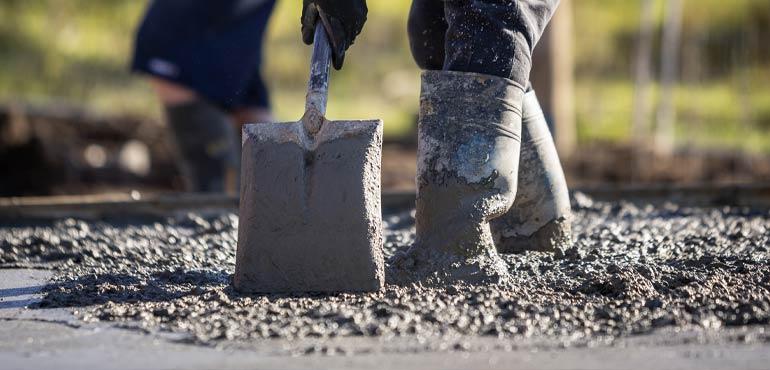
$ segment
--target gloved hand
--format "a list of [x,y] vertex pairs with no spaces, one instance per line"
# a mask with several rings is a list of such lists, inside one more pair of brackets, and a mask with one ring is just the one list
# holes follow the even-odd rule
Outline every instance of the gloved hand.
[[365,0],[303,0],[302,23],[301,29],[304,42],[309,45],[313,43],[315,26],[317,21],[324,15],[323,23],[330,38],[332,45],[334,67],[338,70],[342,68],[346,51],[353,43],[356,37],[361,31],[366,20],[368,10]]

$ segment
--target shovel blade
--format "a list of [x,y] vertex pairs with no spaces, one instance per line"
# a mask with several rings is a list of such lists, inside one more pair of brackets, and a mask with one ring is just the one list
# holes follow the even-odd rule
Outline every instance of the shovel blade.
[[244,129],[242,160],[240,215],[234,286],[238,291],[257,293],[375,291],[384,285],[384,266],[382,249],[381,192],[380,173],[381,169],[382,124],[379,120],[366,121],[326,121],[314,139],[307,136],[302,122],[247,125]]

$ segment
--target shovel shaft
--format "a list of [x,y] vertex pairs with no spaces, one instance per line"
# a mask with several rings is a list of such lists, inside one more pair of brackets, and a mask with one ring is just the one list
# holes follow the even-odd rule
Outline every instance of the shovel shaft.
[[306,97],[306,111],[315,110],[319,112],[322,116],[325,115],[328,95],[330,65],[332,52],[328,36],[320,19],[316,24],[311,62],[310,75],[308,86],[308,91]]

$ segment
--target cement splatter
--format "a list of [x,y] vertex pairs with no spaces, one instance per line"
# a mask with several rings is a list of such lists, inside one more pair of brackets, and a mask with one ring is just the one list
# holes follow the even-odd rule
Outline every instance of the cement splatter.
[[[590,344],[653,331],[661,328],[712,331],[748,327],[757,329],[752,340],[768,342],[770,337],[764,330],[770,323],[770,212],[740,208],[688,208],[667,204],[659,207],[597,202],[577,193],[573,201],[575,245],[554,255],[537,252],[504,256],[515,282],[511,288],[454,286],[438,288],[387,285],[380,293],[293,296],[281,295],[240,295],[231,288],[238,221],[233,213],[204,218],[196,215],[164,219],[111,222],[93,222],[71,219],[43,223],[0,226],[0,265],[56,268],[58,272],[39,307],[73,307],[82,320],[179,333],[186,341],[209,345],[226,345],[230,343],[257,343],[264,338],[408,337],[425,339],[497,337],[516,340],[551,339],[563,345]],[[396,253],[414,242],[413,211],[385,212],[385,255],[389,265]]]

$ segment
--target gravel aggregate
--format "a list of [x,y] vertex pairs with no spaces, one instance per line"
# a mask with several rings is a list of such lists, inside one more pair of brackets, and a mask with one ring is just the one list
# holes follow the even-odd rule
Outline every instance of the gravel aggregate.
[[[665,328],[710,331],[749,327],[757,329],[751,340],[770,342],[770,295],[770,211],[735,207],[695,208],[666,204],[658,206],[599,202],[577,192],[573,197],[573,246],[553,254],[537,252],[503,256],[514,280],[511,286],[474,286],[458,285],[442,287],[400,286],[388,283],[383,291],[369,294],[245,295],[235,292],[230,284],[234,267],[238,217],[232,213],[203,216],[195,214],[158,219],[88,221],[76,219],[29,222],[19,221],[0,225],[0,267],[55,268],[56,274],[38,308],[69,307],[85,322],[104,322],[156,332],[173,332],[183,341],[207,345],[253,342],[266,338],[410,337],[425,342],[450,338],[491,337],[517,339],[549,339],[563,345],[588,345]],[[414,211],[389,209],[385,214],[385,255],[389,265],[394,255],[408,247],[414,240]],[[455,350],[464,350],[465,342],[458,341]]]

